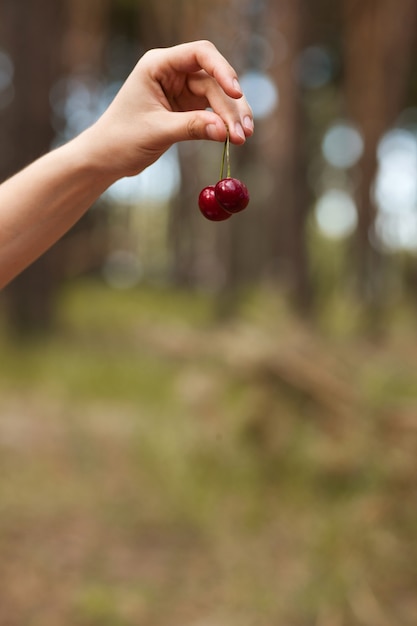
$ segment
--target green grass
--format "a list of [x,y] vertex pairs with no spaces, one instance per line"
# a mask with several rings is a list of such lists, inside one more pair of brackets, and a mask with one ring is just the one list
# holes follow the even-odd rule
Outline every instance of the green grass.
[[0,342],[0,624],[118,626],[196,624],[320,626],[413,626],[417,620],[417,516],[415,502],[417,466],[417,355],[412,327],[391,328],[384,343],[375,344],[350,329],[339,333],[340,319],[326,333],[323,319],[318,331],[293,318],[283,300],[268,292],[248,293],[235,320],[215,324],[216,307],[210,297],[162,289],[115,292],[89,281],[68,286],[59,300],[58,328],[51,336],[16,345],[3,332]]

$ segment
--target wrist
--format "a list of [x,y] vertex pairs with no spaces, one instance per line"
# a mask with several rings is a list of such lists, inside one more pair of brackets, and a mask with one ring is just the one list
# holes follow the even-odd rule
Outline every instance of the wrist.
[[70,158],[77,168],[79,168],[81,174],[85,173],[92,183],[94,182],[104,190],[110,186],[119,179],[125,176],[125,174],[117,161],[117,157],[111,143],[106,137],[102,130],[94,125],[84,131],[63,147],[68,151]]
[[78,145],[77,150],[81,150],[84,156],[86,166],[93,172],[111,184],[124,177],[132,176],[141,172],[156,159],[150,156],[150,151],[142,151],[133,138],[132,130],[123,124],[117,123],[109,116],[105,114],[102,118],[77,137]]

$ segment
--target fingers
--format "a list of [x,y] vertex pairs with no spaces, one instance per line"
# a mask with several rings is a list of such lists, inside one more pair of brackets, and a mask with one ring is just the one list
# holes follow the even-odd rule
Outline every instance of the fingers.
[[[254,129],[252,111],[243,94],[239,99],[230,98],[219,85],[217,81],[204,72],[199,72],[190,76],[188,80],[188,89],[197,97],[205,97],[208,106],[223,120],[223,124],[228,126],[231,141],[236,144],[241,144],[245,142],[246,138],[252,134]],[[209,128],[209,135],[216,135],[213,128]],[[223,136],[219,139],[223,141]]]
[[182,112],[170,112],[158,113],[155,117],[155,123],[157,123],[160,134],[160,141],[154,142],[154,146],[158,153],[167,149],[171,145],[175,143],[190,140],[200,140],[202,139],[223,142],[226,138],[227,130],[224,122],[218,115],[211,111],[204,110],[198,111],[197,110]]
[[165,112],[158,116],[158,126],[160,133],[163,138],[162,147],[166,148],[167,146],[177,142],[189,140],[203,139],[221,142],[225,141],[228,128],[230,140],[235,144],[243,144],[248,136],[252,133],[252,130],[244,130],[240,122],[234,122],[233,127],[225,123],[224,119],[213,111],[203,110],[199,111],[194,110],[183,112]]
[[169,64],[174,71],[187,74],[197,72],[202,69],[209,75],[214,78],[224,91],[228,95],[232,98],[240,98],[243,94],[235,70],[211,42],[205,40],[181,44],[164,50],[169,58]]
[[[157,121],[161,139],[154,147],[158,150],[163,151],[173,144],[179,142],[190,140],[209,140],[219,142],[224,142],[227,135],[227,128],[223,119],[213,111],[204,110],[198,111],[197,110],[182,112],[165,112],[157,115]],[[234,144],[240,144],[244,143],[245,139],[238,136]],[[229,137],[236,136],[236,132],[233,128],[233,132],[229,132]]]
[[[154,77],[161,85],[169,101],[175,100],[176,105],[175,110],[188,111],[209,107],[217,114],[217,119],[208,125],[205,136],[214,140],[223,141],[225,137],[225,128],[221,128],[221,119],[224,126],[228,126],[232,143],[241,144],[253,133],[253,117],[252,112],[241,90],[235,70],[221,54],[213,44],[207,41],[199,41],[179,45],[169,48],[151,51],[153,56],[149,60],[152,66]],[[173,81],[172,77],[182,76],[186,78],[184,83],[179,89],[180,81]],[[195,116],[195,119],[201,121],[201,116]]]

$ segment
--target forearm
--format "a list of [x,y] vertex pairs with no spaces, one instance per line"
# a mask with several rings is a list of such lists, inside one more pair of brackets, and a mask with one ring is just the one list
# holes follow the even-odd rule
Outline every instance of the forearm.
[[94,145],[84,133],[69,143],[45,155],[11,178],[0,185],[0,289],[49,248],[55,242],[81,217],[101,194],[116,180],[117,176],[101,165],[105,158],[100,161],[99,155],[93,152]]

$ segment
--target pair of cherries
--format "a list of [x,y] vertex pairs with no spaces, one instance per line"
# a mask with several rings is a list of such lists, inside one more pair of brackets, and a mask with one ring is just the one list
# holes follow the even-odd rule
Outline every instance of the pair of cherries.
[[[239,180],[230,176],[230,157],[229,144],[230,146],[229,131],[227,135],[224,146],[220,174],[220,178],[216,185],[210,185],[204,188],[199,194],[198,203],[201,213],[208,219],[212,221],[222,221],[228,219],[234,214],[239,212],[246,208],[249,202],[249,193],[245,184]],[[227,172],[226,177],[223,177],[225,161],[227,158]]]

